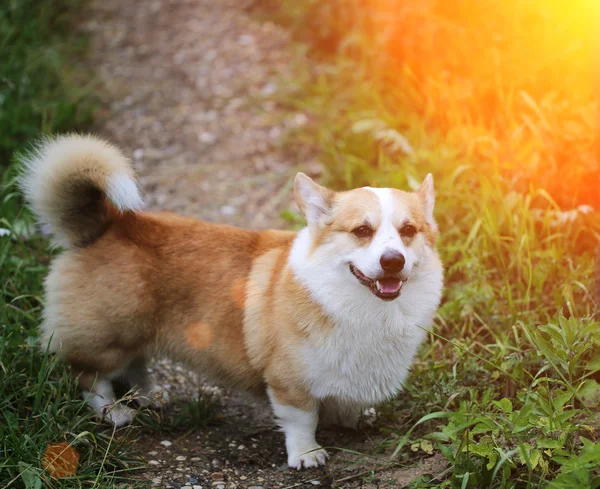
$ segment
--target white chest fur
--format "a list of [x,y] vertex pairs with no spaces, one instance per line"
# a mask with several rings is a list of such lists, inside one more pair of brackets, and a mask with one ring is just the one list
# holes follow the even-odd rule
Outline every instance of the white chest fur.
[[313,396],[319,399],[332,397],[344,402],[366,407],[378,404],[392,397],[400,390],[409,370],[414,355],[425,334],[422,329],[405,323],[401,318],[394,324],[378,324],[367,319],[363,322],[354,320],[338,327],[318,346],[306,345],[303,351],[307,378]]

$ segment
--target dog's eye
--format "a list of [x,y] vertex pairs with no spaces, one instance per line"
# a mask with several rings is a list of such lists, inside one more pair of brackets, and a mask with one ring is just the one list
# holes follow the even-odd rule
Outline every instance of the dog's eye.
[[405,224],[400,230],[400,232],[401,236],[410,238],[414,236],[417,232],[417,230],[415,226],[411,224]]
[[370,226],[366,225],[362,225],[352,230],[352,233],[356,236],[360,238],[366,238],[371,237],[374,233],[373,229]]

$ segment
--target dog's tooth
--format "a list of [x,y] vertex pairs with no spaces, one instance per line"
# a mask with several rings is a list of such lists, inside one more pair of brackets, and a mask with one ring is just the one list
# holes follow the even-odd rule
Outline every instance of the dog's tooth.
[[379,280],[376,280],[376,285],[378,290],[381,291],[381,286]]

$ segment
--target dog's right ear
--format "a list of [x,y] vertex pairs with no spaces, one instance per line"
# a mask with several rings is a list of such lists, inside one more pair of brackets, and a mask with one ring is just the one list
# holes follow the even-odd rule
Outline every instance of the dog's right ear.
[[310,227],[322,225],[325,217],[329,214],[335,194],[333,191],[319,185],[309,177],[303,173],[299,172],[295,177],[294,186],[294,196],[297,204]]

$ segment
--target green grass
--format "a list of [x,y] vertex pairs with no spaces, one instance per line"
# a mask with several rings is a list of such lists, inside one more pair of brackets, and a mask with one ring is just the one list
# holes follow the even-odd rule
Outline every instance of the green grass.
[[[440,249],[446,270],[446,289],[436,325],[403,394],[385,409],[379,424],[388,456],[405,465],[437,452],[447,459],[450,467],[437,480],[423,475],[412,487],[495,488],[600,488],[600,323],[596,321],[595,252],[600,223],[596,213],[573,212],[574,220],[561,223],[572,205],[598,204],[594,97],[589,60],[589,30],[572,28],[576,2],[572,11],[545,11],[537,1],[482,2],[462,0],[447,11],[445,2],[411,2],[404,0],[297,1],[269,2],[269,13],[291,28],[298,39],[308,44],[310,58],[321,66],[315,71],[299,70],[280,103],[308,115],[314,123],[290,133],[285,144],[292,154],[310,144],[325,167],[325,182],[337,190],[365,185],[413,188],[430,171],[435,176],[437,195],[436,215],[441,229]],[[472,90],[468,100],[457,95],[466,85]],[[493,40],[505,35],[503,44]]]
[[[80,16],[85,3],[81,0],[9,0],[0,3],[0,204],[0,228],[11,233],[0,238],[0,488],[19,488],[122,487],[125,471],[141,464],[131,453],[132,436],[125,436],[100,426],[92,420],[79,395],[75,381],[64,366],[55,357],[44,354],[36,341],[42,303],[42,284],[50,258],[46,240],[32,232],[33,223],[14,185],[16,169],[10,158],[15,151],[22,150],[39,134],[83,128],[90,120],[93,102],[85,85],[90,81],[74,68],[85,47],[85,39],[73,31],[73,21]],[[43,469],[42,460],[47,447],[65,441],[81,455],[77,472],[70,477],[55,479]]]

